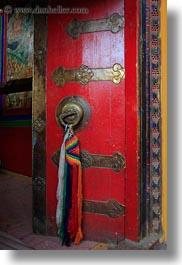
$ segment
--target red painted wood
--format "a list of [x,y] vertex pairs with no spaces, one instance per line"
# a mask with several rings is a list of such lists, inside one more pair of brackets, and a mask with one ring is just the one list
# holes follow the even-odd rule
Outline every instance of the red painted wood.
[[[47,147],[47,215],[49,224],[52,230],[56,230],[55,222],[57,178],[57,169],[51,161],[51,157],[56,150],[60,148],[63,137],[63,131],[58,127],[55,117],[55,109],[60,100],[67,96],[74,95],[83,97],[87,100],[91,107],[91,119],[88,125],[81,131],[77,133],[80,143],[81,150],[86,150],[91,153],[98,154],[112,155],[114,152],[118,151],[127,156],[127,160],[133,159],[133,161],[127,161],[127,166],[133,165],[133,168],[128,168],[127,186],[125,186],[125,169],[119,173],[115,173],[109,169],[87,169],[83,174],[84,199],[93,200],[106,201],[110,199],[114,199],[123,204],[127,203],[128,209],[127,209],[129,228],[134,230],[133,240],[136,238],[138,212],[132,211],[125,194],[126,187],[131,188],[127,195],[138,192],[138,188],[136,184],[138,177],[137,173],[132,179],[131,175],[136,173],[137,153],[137,142],[137,101],[136,76],[136,35],[133,31],[132,26],[127,23],[126,27],[131,31],[127,36],[127,43],[124,44],[124,30],[117,34],[113,34],[109,32],[93,33],[82,35],[76,40],[72,40],[65,31],[66,27],[71,20],[75,17],[81,20],[85,20],[103,18],[115,12],[124,14],[124,8],[122,0],[105,1],[77,1],[77,7],[86,7],[90,10],[88,14],[69,14],[49,15],[48,20],[48,48],[47,71]],[[77,83],[66,83],[63,88],[58,88],[53,82],[50,77],[53,71],[59,66],[63,66],[66,68],[77,68],[83,64],[87,65],[92,68],[105,67],[110,67],[115,63],[119,63],[125,67],[125,45],[126,49],[127,71],[132,70],[132,74],[128,74],[131,80],[131,84],[129,84],[129,77],[126,78],[128,85],[125,90],[125,81],[123,80],[120,85],[115,85],[110,82],[90,82],[87,86],[82,86]],[[92,240],[117,240],[117,237],[124,237],[125,230],[128,235],[127,223],[124,228],[124,217],[112,219],[106,216],[85,213],[83,217],[84,238]],[[132,1],[131,5],[127,4],[125,8],[126,13],[131,6],[133,11],[128,13],[127,21],[128,20],[136,17],[134,8],[136,4]],[[130,198],[131,204],[133,199],[135,208],[136,202],[136,198],[133,194]],[[129,183],[130,177],[134,182],[134,187],[129,187]],[[69,0],[61,3],[64,6],[68,7]],[[132,45],[129,44],[129,38],[132,34]],[[132,20],[135,30],[136,28],[136,21]],[[132,65],[131,70],[129,64],[129,58]],[[127,112],[125,116],[125,103]],[[130,222],[133,214],[133,222]]]
[[137,241],[139,240],[139,110],[138,95],[139,91],[138,74],[138,57],[139,29],[139,1],[133,0],[125,1],[125,11],[126,9],[125,18],[125,42],[126,50],[125,48],[126,70],[126,136],[126,159],[127,163],[126,172],[126,184],[125,203],[126,207],[125,230],[125,237],[132,240]]
[[0,159],[2,163],[3,168],[16,173],[22,174],[28,176],[32,176],[32,131],[31,127],[1,127],[0,130]]

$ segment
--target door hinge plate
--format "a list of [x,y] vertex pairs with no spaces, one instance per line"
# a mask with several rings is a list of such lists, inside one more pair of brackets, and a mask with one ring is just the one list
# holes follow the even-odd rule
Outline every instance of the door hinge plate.
[[116,172],[120,172],[126,165],[125,157],[119,152],[114,153],[112,156],[106,155],[90,154],[86,151],[81,151],[81,161],[83,170],[85,170],[88,168],[109,168]]
[[[92,167],[93,168],[108,168],[113,170],[114,172],[119,173],[122,169],[126,167],[126,160],[124,156],[119,152],[114,153],[112,156],[94,154],[90,154],[86,151],[81,151],[81,155],[80,153],[81,159],[82,169],[85,170]],[[58,167],[59,166],[59,162],[60,150],[57,150],[53,155],[51,159],[52,159],[53,163]]]
[[121,216],[125,216],[125,206],[116,201],[117,200],[99,201],[83,200],[83,212],[106,215],[111,218],[115,218]]
[[117,13],[113,13],[110,17],[106,18],[93,20],[83,21],[79,21],[78,19],[74,18],[68,25],[66,31],[70,37],[71,36],[73,39],[77,39],[80,35],[81,34],[91,33],[96,32],[109,31],[116,34],[116,33],[120,32],[121,29],[124,28],[124,16],[121,16]]
[[90,82],[95,81],[112,81],[115,85],[120,84],[121,80],[125,79],[125,69],[120,64],[116,63],[110,68],[89,68],[88,66],[84,65],[80,66],[80,68],[76,69],[66,69],[62,66],[60,66],[52,73],[51,78],[56,85],[60,87],[63,87],[65,83],[70,82],[78,82],[82,85],[86,85]]

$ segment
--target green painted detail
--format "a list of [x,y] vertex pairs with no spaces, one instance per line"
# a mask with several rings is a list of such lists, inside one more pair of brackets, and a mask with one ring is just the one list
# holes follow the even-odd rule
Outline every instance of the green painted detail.
[[156,141],[156,138],[154,136],[152,139],[152,145],[155,145]]
[[159,109],[153,106],[151,108],[151,112],[154,116],[154,114],[159,114]]
[[0,121],[0,127],[31,127],[32,125],[32,121],[30,120],[24,120],[22,121]]

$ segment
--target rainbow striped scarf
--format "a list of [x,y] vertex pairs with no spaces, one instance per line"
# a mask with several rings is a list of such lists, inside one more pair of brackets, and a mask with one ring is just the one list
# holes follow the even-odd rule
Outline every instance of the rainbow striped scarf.
[[[62,208],[62,212],[57,219],[58,231],[59,236],[61,237],[65,245],[69,246],[73,239],[75,244],[79,244],[83,237],[81,226],[82,224],[82,198],[83,200],[82,191],[82,172],[80,159],[80,155],[79,144],[78,139],[74,133],[72,128],[68,127],[66,130],[64,139],[60,155],[60,165],[63,170],[64,167],[64,174],[62,184],[62,190],[61,188],[62,195],[57,197],[61,198],[61,203],[59,200],[59,205],[57,209],[60,209],[60,204]],[[65,151],[65,157],[63,154]],[[62,220],[58,220],[59,217]]]

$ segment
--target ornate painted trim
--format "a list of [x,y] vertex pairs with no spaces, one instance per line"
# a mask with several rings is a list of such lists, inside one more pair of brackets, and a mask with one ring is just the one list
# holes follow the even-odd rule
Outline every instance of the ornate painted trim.
[[150,81],[150,104],[151,108],[150,115],[150,124],[151,128],[150,141],[150,155],[151,153],[150,159],[151,187],[151,191],[150,195],[151,201],[151,233],[155,233],[159,234],[161,231],[161,186],[162,182],[161,167],[161,99],[160,95],[161,91],[161,52],[160,29],[160,8],[161,0],[151,0],[150,5],[150,74],[151,72]]
[[140,22],[141,28],[140,35],[141,39],[140,52],[140,61],[141,73],[140,78],[141,90],[140,94],[141,110],[141,203],[140,201],[141,209],[141,238],[145,237],[148,235],[161,233],[161,186],[162,182],[161,167],[161,99],[160,95],[161,91],[161,68],[160,70],[161,63],[160,52],[161,54],[160,31],[160,0],[141,0],[141,15]]
[[167,156],[168,148],[166,144],[168,142],[167,139],[167,28],[166,24],[167,18],[167,1],[162,1],[160,10],[161,14],[161,25],[160,29],[161,43],[161,114],[162,118],[161,131],[161,146],[161,159],[162,167],[161,165],[162,171],[162,224],[162,229],[163,235],[162,240],[167,241],[168,233],[168,227],[167,222],[168,224],[167,215],[167,196],[168,198],[167,191],[168,187],[167,186]]

